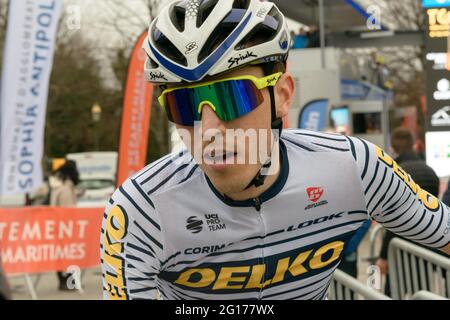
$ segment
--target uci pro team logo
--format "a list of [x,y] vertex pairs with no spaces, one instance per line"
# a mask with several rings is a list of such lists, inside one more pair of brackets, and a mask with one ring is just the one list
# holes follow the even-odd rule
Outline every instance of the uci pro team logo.
[[186,228],[190,231],[195,234],[200,233],[203,229],[204,224],[206,228],[210,232],[215,232],[226,229],[226,225],[220,219],[218,214],[206,214],[201,216],[205,218],[205,219],[200,218],[196,216],[191,216],[187,219],[186,223]]
[[203,229],[203,221],[197,217],[196,216],[192,216],[187,219],[187,223],[186,228],[193,233],[196,234],[202,231]]

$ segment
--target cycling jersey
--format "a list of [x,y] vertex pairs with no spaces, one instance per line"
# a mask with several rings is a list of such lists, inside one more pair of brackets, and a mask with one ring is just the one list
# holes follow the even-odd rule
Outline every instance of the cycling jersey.
[[113,195],[104,215],[101,239],[101,251],[104,297],[108,299],[153,299],[159,297],[166,299],[325,299],[329,284],[348,242],[363,223],[370,217],[395,233],[430,247],[441,248],[449,243],[450,209],[418,186],[412,180],[387,154],[373,144],[357,138],[299,130],[286,130],[280,140],[281,170],[276,182],[258,198],[245,201],[235,201],[221,195],[215,188],[187,151],[169,155],[150,165],[126,181]]

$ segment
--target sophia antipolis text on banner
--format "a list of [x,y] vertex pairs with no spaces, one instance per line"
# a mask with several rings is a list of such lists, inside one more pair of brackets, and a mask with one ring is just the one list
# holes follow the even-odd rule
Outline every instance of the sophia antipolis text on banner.
[[53,56],[57,27],[62,5],[62,0],[10,1],[7,33],[3,65],[1,107],[1,137],[2,141],[0,159],[0,193],[4,194],[25,193],[37,188],[43,182],[41,163],[43,151],[43,143],[48,86],[53,60]]

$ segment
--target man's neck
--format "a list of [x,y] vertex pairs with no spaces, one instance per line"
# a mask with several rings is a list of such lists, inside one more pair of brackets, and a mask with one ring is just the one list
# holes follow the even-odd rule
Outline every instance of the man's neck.
[[280,170],[282,163],[281,164],[280,154],[277,154],[278,159],[274,162],[272,158],[272,163],[279,163],[280,165],[277,166],[277,171],[273,174],[267,175],[264,181],[264,184],[258,187],[254,186],[239,192],[235,193],[226,194],[227,197],[233,199],[231,200],[239,201],[257,198],[271,187],[275,183],[278,178],[280,174]]

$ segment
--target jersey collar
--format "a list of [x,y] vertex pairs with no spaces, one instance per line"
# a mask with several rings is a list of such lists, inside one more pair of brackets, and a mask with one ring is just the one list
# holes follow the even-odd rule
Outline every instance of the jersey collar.
[[[286,147],[281,138],[280,141],[280,173],[278,177],[272,186],[260,195],[261,202],[265,202],[273,198],[280,193],[286,183],[287,179],[289,175],[289,164]],[[218,198],[228,206],[237,207],[251,207],[255,205],[253,199],[238,201],[232,199],[228,197],[223,195],[217,190],[204,172],[203,173],[209,187]]]

